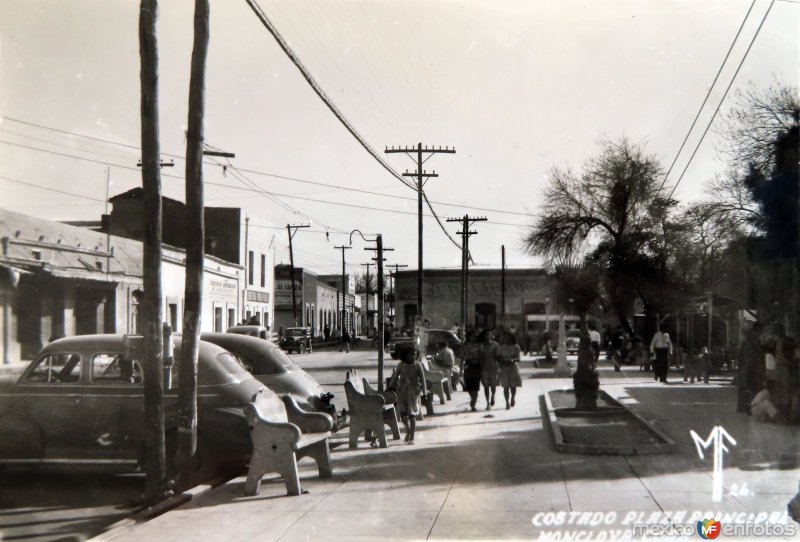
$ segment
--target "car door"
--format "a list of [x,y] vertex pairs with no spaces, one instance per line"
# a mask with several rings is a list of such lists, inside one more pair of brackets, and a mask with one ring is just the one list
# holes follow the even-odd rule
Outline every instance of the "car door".
[[144,417],[143,380],[141,366],[138,360],[125,358],[121,352],[107,351],[93,352],[88,362],[90,373],[86,387],[85,402],[88,450],[91,457],[103,463],[119,463],[123,464],[139,461],[143,447],[145,422]]
[[82,458],[86,446],[85,417],[83,398],[85,383],[84,355],[77,352],[50,352],[37,359],[20,377],[15,387],[12,412],[15,419],[16,434],[13,438],[20,440],[22,455],[32,454],[36,457],[18,457],[13,459],[53,461]]

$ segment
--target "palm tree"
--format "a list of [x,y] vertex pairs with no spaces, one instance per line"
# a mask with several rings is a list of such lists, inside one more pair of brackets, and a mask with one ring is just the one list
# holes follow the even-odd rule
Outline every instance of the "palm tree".
[[599,391],[599,378],[595,367],[588,326],[588,315],[601,305],[602,298],[600,270],[590,265],[567,260],[556,264],[553,275],[555,279],[553,293],[556,304],[562,312],[578,315],[580,330],[580,340],[578,352],[578,367],[572,379],[577,403],[575,407],[579,410],[596,410]]

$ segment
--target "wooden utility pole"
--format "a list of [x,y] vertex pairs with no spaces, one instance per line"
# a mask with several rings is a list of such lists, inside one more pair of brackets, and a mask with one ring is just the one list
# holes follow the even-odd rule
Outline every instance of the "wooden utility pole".
[[370,325],[369,310],[370,286],[370,277],[369,270],[372,263],[368,262],[366,263],[362,263],[361,265],[366,267],[366,280],[365,284],[366,298],[366,307],[367,337],[369,338],[370,333],[371,329]]
[[345,250],[352,248],[351,246],[342,245],[333,247],[338,250],[341,249],[342,253],[342,271],[341,276],[342,288],[341,286],[342,295],[341,306],[342,304],[341,315],[341,329],[343,333],[347,326],[346,319],[346,312],[347,286],[345,283],[345,274],[346,276],[345,267]]
[[378,288],[378,338],[377,342],[378,358],[378,391],[382,392],[384,388],[384,351],[385,347],[384,342],[385,311],[384,300],[384,291],[385,289],[383,264],[384,260],[383,253],[386,251],[393,251],[393,248],[383,248],[382,234],[378,234],[376,240],[376,247],[366,247],[365,250],[373,250],[377,251],[376,258],[378,270],[377,272]]
[[390,311],[391,315],[396,318],[396,311],[395,313],[396,305],[395,301],[396,281],[396,275],[399,269],[408,267],[408,265],[402,264],[392,264],[387,267],[394,268],[394,274],[395,289],[392,288],[392,275],[390,271],[390,296],[391,300]]
[[209,39],[209,0],[195,0],[194,27],[194,39],[191,63],[187,129],[185,184],[186,212],[186,260],[183,327],[181,357],[179,368],[179,382],[178,451],[177,464],[185,481],[190,477],[192,461],[195,456],[197,447],[197,377],[203,295],[204,253],[204,193],[202,164],[203,160],[206,63]]
[[160,168],[158,86],[158,59],[156,25],[158,0],[141,0],[139,18],[140,75],[141,99],[140,105],[141,119],[142,179],[144,214],[143,268],[144,358],[145,465],[146,473],[146,499],[154,503],[164,497],[167,491],[165,448],[163,390],[162,280],[161,275],[162,249],[162,202]]
[[506,285],[505,278],[505,246],[501,244],[501,318],[505,326],[505,321],[506,313],[505,309],[506,305],[505,300]]
[[292,240],[298,229],[311,227],[309,224],[301,225],[293,225],[287,224],[287,229],[289,241],[290,263],[291,282],[292,294],[292,305],[294,325],[297,326],[297,309],[295,287],[295,272],[293,256],[293,245]]
[[[423,276],[423,190],[426,179],[434,177],[438,177],[434,169],[430,174],[423,169],[423,165],[433,154],[442,153],[456,154],[455,148],[424,147],[420,141],[417,146],[393,148],[386,148],[384,152],[388,154],[395,153],[403,153],[411,156],[411,153],[415,153],[417,169],[413,172],[405,171],[402,176],[416,178],[416,186],[418,198],[418,260],[417,283],[417,315],[423,316],[422,288]],[[423,154],[428,156],[423,160]]]
[[462,236],[462,265],[461,288],[461,319],[466,333],[467,326],[469,299],[469,261],[472,259],[469,251],[469,237],[479,232],[468,229],[476,222],[488,221],[486,217],[471,217],[467,214],[460,218],[448,218],[446,222],[460,222],[462,230],[456,233]]

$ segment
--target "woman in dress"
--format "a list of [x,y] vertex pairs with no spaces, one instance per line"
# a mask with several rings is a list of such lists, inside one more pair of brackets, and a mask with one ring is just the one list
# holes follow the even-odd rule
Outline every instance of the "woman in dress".
[[474,330],[469,330],[466,335],[466,339],[463,348],[463,365],[462,372],[464,379],[464,391],[468,391],[470,398],[470,407],[472,411],[476,411],[476,405],[481,383],[481,346],[476,339],[476,334]]
[[401,362],[396,368],[388,387],[395,389],[398,396],[398,403],[402,420],[407,432],[405,439],[408,444],[414,444],[415,423],[421,407],[421,394],[427,394],[426,385],[422,366],[416,362],[414,349],[403,349],[401,356]]
[[481,379],[487,404],[486,410],[490,410],[495,403],[495,398],[496,388],[498,384],[498,376],[499,370],[497,356],[497,344],[492,338],[491,332],[487,331],[483,331],[479,341],[481,344]]
[[522,387],[522,382],[518,364],[521,356],[521,350],[517,344],[516,336],[506,333],[501,339],[500,345],[498,346],[499,380],[502,387],[507,409],[515,406],[515,399],[517,387]]

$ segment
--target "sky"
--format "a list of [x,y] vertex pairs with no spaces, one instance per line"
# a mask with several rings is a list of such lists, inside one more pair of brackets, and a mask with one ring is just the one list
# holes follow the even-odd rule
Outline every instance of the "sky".
[[[778,83],[797,86],[800,66],[800,2],[796,0],[505,1],[407,0],[259,0],[261,7],[329,97],[370,146],[381,152],[388,146],[438,145],[456,147],[456,154],[434,154],[424,166],[438,174],[424,188],[439,217],[486,216],[469,243],[476,266],[500,267],[502,245],[506,246],[508,267],[537,267],[542,261],[525,253],[521,241],[537,213],[543,213],[542,196],[550,168],[567,166],[577,169],[607,141],[627,137],[661,159],[665,171],[678,156],[667,184],[674,184],[689,163],[674,196],[684,202],[703,198],[705,183],[724,168],[715,121],[690,163],[689,159],[729,83],[734,80],[720,112],[732,105],[736,90],[750,84],[760,89]],[[386,262],[417,266],[416,193],[386,172],[350,135],[316,95],[243,0],[212,0],[205,128],[207,145],[236,154],[226,169],[209,159],[204,169],[207,205],[246,208],[251,226],[275,232],[275,259],[288,263],[286,224],[312,224],[294,238],[296,264],[323,273],[339,273],[342,253],[332,247],[349,243],[349,232],[383,233],[385,245],[394,248]],[[131,0],[0,0],[0,206],[53,220],[98,220],[104,209],[109,178],[111,196],[140,185],[138,2]],[[184,200],[183,180],[193,8],[191,0],[162,1],[158,18],[161,150],[176,166],[162,169],[164,195]],[[424,267],[458,267],[461,254],[432,217],[424,218]],[[677,153],[751,4],[750,13],[681,155]],[[354,235],[353,250],[346,253],[348,269],[361,272],[371,253],[359,250],[369,244]],[[402,153],[383,156],[398,172],[413,171],[416,163]],[[459,225],[444,223],[453,238]],[[764,26],[746,54],[761,21]]]

